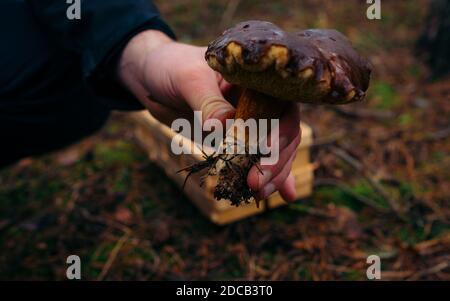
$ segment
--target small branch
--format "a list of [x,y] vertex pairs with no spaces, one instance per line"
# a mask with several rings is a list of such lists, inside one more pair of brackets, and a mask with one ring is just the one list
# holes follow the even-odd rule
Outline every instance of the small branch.
[[401,211],[400,207],[398,203],[382,186],[379,182],[374,179],[372,175],[368,172],[362,163],[353,157],[349,154],[343,149],[339,147],[335,146],[330,146],[329,148],[331,152],[352,167],[365,178],[370,185],[387,201],[390,207],[397,215],[399,217],[403,220],[405,220],[405,217]]
[[97,279],[97,281],[99,281],[103,280],[105,276],[106,276],[115,260],[120,250],[124,244],[128,239],[129,235],[129,233],[127,233],[121,237],[116,244],[110,253],[106,262],[100,274]]
[[450,263],[446,261],[444,262],[442,262],[434,266],[423,271],[420,271],[409,278],[407,279],[413,281],[418,280],[423,277],[429,275],[435,274],[438,273],[447,268],[450,267]]
[[313,142],[312,147],[316,147],[328,145],[333,144],[339,140],[344,137],[345,133],[342,131],[338,132],[337,132],[328,136],[321,137],[317,137]]
[[441,140],[447,138],[449,135],[450,137],[450,127],[447,128],[443,129],[433,133],[429,134],[429,136],[425,138],[428,140],[434,141],[439,140]]
[[410,270],[400,271],[391,271],[387,270],[389,271],[382,271],[382,272],[381,276],[383,280],[393,281],[394,280],[401,280],[405,279],[410,276],[415,272]]
[[389,212],[389,210],[383,207],[370,198],[366,197],[355,192],[348,186],[334,179],[317,179],[313,182],[315,186],[335,186],[342,190],[346,193],[350,195],[365,205],[366,205],[380,212],[385,213]]
[[310,207],[303,205],[296,204],[295,206],[291,206],[290,208],[297,211],[308,214],[308,215],[315,216],[323,218],[331,218],[334,216],[325,210]]
[[225,10],[223,14],[223,16],[219,24],[219,29],[222,30],[226,27],[228,27],[234,16],[240,3],[240,0],[229,0]]
[[120,231],[121,231],[126,234],[130,234],[132,232],[131,229],[119,223],[101,218],[102,217],[92,215],[86,208],[80,208],[79,210],[82,216],[83,217],[87,220],[91,222],[98,223],[104,225],[109,226]]
[[388,111],[378,111],[374,110],[358,109],[350,110],[346,108],[339,106],[330,106],[326,107],[328,108],[345,118],[365,118],[386,119],[390,119],[395,117],[396,116],[394,112]]

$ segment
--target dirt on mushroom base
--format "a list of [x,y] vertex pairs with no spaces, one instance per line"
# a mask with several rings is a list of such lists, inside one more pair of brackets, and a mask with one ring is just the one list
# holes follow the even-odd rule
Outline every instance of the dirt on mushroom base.
[[260,155],[245,154],[247,155],[235,155],[231,160],[229,165],[223,168],[218,171],[218,180],[214,192],[214,196],[216,200],[226,199],[230,201],[232,205],[237,206],[249,203],[253,198],[256,202],[256,205],[259,206],[259,200],[255,196],[255,192],[250,189],[247,183],[247,177],[252,166],[259,163]]
[[[187,172],[183,185],[183,189],[191,175],[202,172],[205,168],[208,172],[202,176],[200,184],[202,186],[206,177],[219,175],[216,178],[216,184],[213,195],[216,200],[226,200],[230,201],[231,205],[238,206],[244,203],[247,204],[254,198],[257,202],[257,206],[259,206],[259,200],[255,199],[255,194],[249,187],[247,183],[247,176],[252,166],[256,164],[259,164],[258,161],[261,155],[242,154],[231,155],[223,154],[212,154],[214,155],[204,156],[204,160],[182,169],[177,172]],[[219,161],[224,165],[218,169]]]
[[[260,154],[251,154],[247,151],[243,154],[235,154],[223,153],[208,155],[203,152],[203,161],[201,161],[178,171],[187,173],[183,185],[183,189],[191,175],[201,172],[207,168],[207,171],[201,178],[200,186],[202,186],[206,178],[212,176],[216,179],[216,183],[213,195],[216,200],[226,200],[230,201],[231,205],[238,206],[242,204],[250,203],[253,198],[259,207],[259,200],[255,198],[255,192],[247,185],[247,177],[250,170],[254,165],[262,172],[259,166],[259,159],[264,155]],[[229,141],[225,139],[223,143],[225,149]]]

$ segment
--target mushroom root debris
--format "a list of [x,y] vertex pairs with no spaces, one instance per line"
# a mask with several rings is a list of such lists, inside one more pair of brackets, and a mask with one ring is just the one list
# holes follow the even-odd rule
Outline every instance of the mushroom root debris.
[[[264,118],[268,119],[279,118],[290,102],[300,102],[314,104],[344,104],[363,100],[369,85],[371,70],[370,62],[358,54],[344,34],[332,29],[309,29],[292,33],[286,32],[270,22],[260,21],[246,21],[238,24],[234,27],[224,31],[220,37],[210,43],[205,55],[206,60],[210,67],[222,74],[227,81],[242,88],[242,92],[237,104],[235,118],[245,120],[253,118],[257,120]],[[247,176],[250,169],[261,156],[249,154],[237,155],[216,155],[215,165],[210,167],[208,175],[219,175],[214,193],[216,199],[227,199],[237,206],[243,203],[248,203],[255,195],[247,185]],[[234,131],[226,135],[236,135]]]

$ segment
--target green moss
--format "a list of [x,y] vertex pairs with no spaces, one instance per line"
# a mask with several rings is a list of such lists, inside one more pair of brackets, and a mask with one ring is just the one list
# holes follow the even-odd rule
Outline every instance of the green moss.
[[[319,198],[327,202],[333,203],[337,205],[344,206],[348,207],[354,211],[358,212],[366,206],[352,194],[344,190],[339,187],[331,186],[317,188],[315,193],[315,197]],[[382,197],[378,195],[370,185],[364,181],[360,181],[349,187],[355,194],[365,197],[377,203],[381,206],[387,208],[387,203]],[[298,208],[301,210],[303,208]]]
[[364,276],[362,272],[360,271],[354,270],[350,270],[348,271],[347,271],[342,274],[343,280],[350,281],[355,281],[363,279]]
[[147,262],[153,262],[155,259],[157,255],[154,250],[138,246],[130,250],[129,257],[133,257],[141,259]]
[[397,94],[394,88],[391,84],[385,82],[379,81],[373,83],[369,91],[369,98],[374,100],[376,105],[374,106],[378,109],[388,110],[394,108],[399,105],[399,99]]
[[135,162],[137,154],[135,146],[130,142],[120,140],[116,142],[111,145],[101,143],[97,145],[94,151],[95,159],[97,163],[107,165],[113,165],[118,164],[127,165]]
[[308,281],[312,281],[313,279],[313,277],[311,273],[308,269],[304,267],[300,267],[299,269],[298,267],[298,271],[297,273],[300,279],[301,280]]
[[426,235],[424,229],[421,227],[415,227],[415,229],[414,229],[407,227],[403,227],[405,228],[401,228],[397,234],[398,238],[407,244],[412,246],[416,244],[421,241],[425,240],[426,239]]
[[240,278],[243,278],[245,275],[245,271],[241,265],[237,257],[235,256],[231,256],[226,261],[225,265],[227,270],[226,271],[223,275],[224,278],[221,279],[225,280]]
[[412,64],[407,67],[407,74],[415,78],[419,78],[423,76],[423,73],[420,67],[416,64]]
[[363,51],[365,53],[370,53],[374,51],[375,49],[379,49],[384,47],[384,40],[382,39],[377,35],[369,31],[367,31],[357,35],[357,37],[354,42],[355,47],[359,50]]
[[414,121],[412,115],[408,113],[403,113],[405,114],[401,114],[398,118],[398,121],[399,125],[403,127],[407,127],[411,125],[413,122]]
[[130,178],[129,171],[127,168],[123,168],[120,172],[118,176],[114,182],[113,189],[114,192],[117,193],[125,193],[127,192],[131,182]]
[[398,190],[399,190],[400,197],[403,199],[409,199],[413,197],[414,197],[414,188],[412,184],[411,183],[403,182],[400,185]]
[[[295,203],[286,208],[279,208],[276,210],[270,211],[269,216],[270,220],[274,221],[281,224],[289,224],[294,222],[298,217],[298,210],[294,208],[299,204]],[[290,210],[290,209],[294,209],[295,210]]]
[[433,161],[438,163],[443,161],[446,158],[446,154],[444,152],[440,151],[434,151],[433,153],[432,151],[431,158]]

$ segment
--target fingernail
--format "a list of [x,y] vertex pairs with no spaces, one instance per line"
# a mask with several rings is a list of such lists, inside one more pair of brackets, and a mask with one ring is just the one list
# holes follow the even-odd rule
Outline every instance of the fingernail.
[[259,173],[259,178],[258,187],[261,188],[269,182],[272,178],[272,172],[269,170],[263,170],[263,174]]
[[229,119],[233,119],[234,115],[234,111],[229,109],[219,109],[219,110],[212,113],[212,114],[205,118],[205,114],[203,117],[203,120],[204,122],[208,120],[217,120],[223,124],[225,124],[226,120]]
[[262,194],[264,199],[268,198],[276,189],[275,185],[272,183],[270,183],[266,185],[263,190]]
[[233,109],[225,108],[223,109],[219,109],[218,111],[214,112],[210,118],[216,118],[222,121],[226,120],[228,118],[232,118],[234,113],[234,111]]
[[217,119],[221,120],[226,118],[231,115],[231,113],[235,110],[230,105],[224,104],[225,100],[217,100],[215,101],[205,102],[202,106],[201,110],[203,113],[203,118],[204,120],[213,119]]

